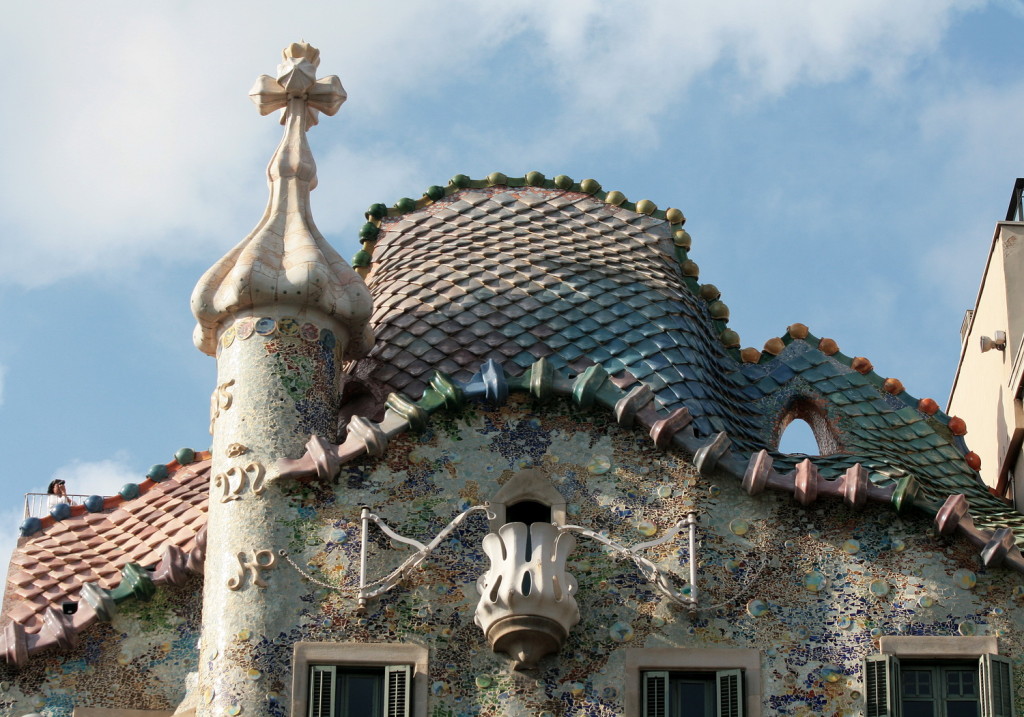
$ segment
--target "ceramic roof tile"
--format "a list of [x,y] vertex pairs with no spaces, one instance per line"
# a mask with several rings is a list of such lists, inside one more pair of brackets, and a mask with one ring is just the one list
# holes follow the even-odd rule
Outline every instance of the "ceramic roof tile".
[[[49,607],[59,608],[63,601],[76,601],[83,582],[98,580],[106,588],[120,583],[120,570],[130,559],[154,566],[167,542],[177,547],[194,546],[195,535],[205,525],[206,497],[205,492],[209,479],[209,460],[178,469],[168,480],[151,486],[137,499],[124,502],[116,509],[95,513],[82,513],[43,528],[41,532],[23,539],[13,555],[12,563],[21,567],[8,575],[8,592],[22,596],[20,600],[4,607],[8,618],[23,625],[31,632],[39,631],[42,612]],[[174,511],[202,519],[192,523],[170,521],[180,528],[168,541],[165,530],[158,530],[154,523]]]
[[[825,477],[835,477],[856,462],[868,467],[873,481],[888,485],[903,471],[913,471],[926,495],[941,496],[952,490],[966,490],[982,511],[978,525],[999,515],[998,499],[987,495],[963,460],[964,446],[955,446],[938,420],[918,413],[915,400],[884,394],[878,375],[865,376],[851,369],[849,359],[826,356],[811,342],[786,339],[783,353],[754,365],[741,364],[716,340],[723,324],[711,321],[706,302],[692,294],[678,266],[665,221],[608,205],[598,198],[577,192],[536,188],[494,187],[459,191],[420,210],[383,220],[367,285],[380,300],[373,320],[379,341],[368,359],[355,366],[355,373],[386,391],[404,390],[414,397],[436,367],[464,380],[475,373],[486,357],[505,358],[504,371],[520,375],[539,355],[548,354],[552,366],[580,368],[597,359],[609,371],[624,370],[652,388],[666,408],[690,407],[698,433],[726,431],[740,453],[772,445],[772,428],[796,398],[806,398],[821,406],[837,432],[843,453],[814,459]],[[431,325],[446,334],[438,341],[413,342],[391,331],[396,327],[421,337]],[[403,291],[419,300],[416,316],[385,298]],[[797,457],[777,455],[779,470],[793,467]],[[463,291],[477,291],[474,303],[457,300]],[[457,326],[472,327],[463,337]],[[478,321],[492,327],[484,333]]]

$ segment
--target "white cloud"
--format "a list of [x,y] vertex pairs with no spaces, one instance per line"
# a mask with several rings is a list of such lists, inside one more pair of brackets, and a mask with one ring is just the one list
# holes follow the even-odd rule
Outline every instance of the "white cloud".
[[[165,262],[232,246],[256,220],[263,200],[262,171],[279,128],[269,119],[259,121],[243,96],[258,72],[273,73],[278,48],[304,34],[324,51],[323,73],[337,72],[361,105],[358,123],[380,125],[381,136],[414,119],[415,96],[440,92],[494,63],[519,62],[529,82],[561,98],[558,114],[578,143],[651,131],[651,124],[701,74],[724,67],[738,84],[732,91],[741,97],[775,96],[798,84],[833,82],[861,73],[892,83],[908,64],[934,50],[955,14],[979,5],[975,0],[838,0],[824,4],[807,0],[767,4],[757,1],[679,3],[674,0],[612,4],[579,2],[502,5],[462,2],[430,5],[416,2],[290,8],[285,18],[270,2],[184,4],[154,8],[132,3],[63,7],[59,14],[42,5],[24,4],[8,15],[0,34],[11,56],[34,58],[10,77],[6,90],[19,109],[0,115],[0,131],[7,140],[0,175],[0,255],[0,282],[34,287],[81,274],[112,274],[155,258]],[[374,157],[382,150],[368,147],[350,151]],[[594,122],[579,123],[581,114],[599,111]]]
[[920,125],[923,138],[948,157],[940,175],[931,177],[930,181],[938,196],[956,196],[961,205],[978,209],[952,226],[946,217],[936,214],[934,226],[924,226],[930,241],[921,249],[920,272],[946,288],[945,296],[968,297],[973,302],[983,270],[995,223],[1003,218],[1015,178],[1021,175],[1024,152],[1020,147],[1016,119],[1024,115],[1024,83],[998,88],[976,83],[921,110]]

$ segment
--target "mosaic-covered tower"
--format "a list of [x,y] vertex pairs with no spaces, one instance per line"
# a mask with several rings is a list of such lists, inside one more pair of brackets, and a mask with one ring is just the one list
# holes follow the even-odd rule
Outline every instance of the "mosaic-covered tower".
[[311,217],[308,194],[316,185],[316,168],[305,135],[320,111],[332,116],[347,97],[337,76],[316,79],[319,51],[303,42],[286,47],[276,78],[260,76],[250,95],[263,115],[281,109],[285,134],[268,167],[270,194],[267,210],[253,232],[205,273],[192,294],[192,310],[198,321],[194,340],[200,351],[217,357],[218,379],[211,401],[213,459],[203,606],[204,626],[200,648],[200,711],[258,714],[266,707],[266,690],[242,674],[230,655],[230,644],[240,633],[273,634],[280,629],[274,582],[267,572],[275,566],[273,514],[280,497],[273,485],[277,458],[298,455],[311,435],[331,440],[336,431],[342,361],[364,355],[373,341],[367,322],[372,302],[364,282],[321,236]]

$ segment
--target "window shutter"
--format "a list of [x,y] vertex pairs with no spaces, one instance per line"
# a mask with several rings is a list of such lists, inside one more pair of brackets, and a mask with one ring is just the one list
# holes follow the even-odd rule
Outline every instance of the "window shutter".
[[979,667],[981,694],[981,711],[982,717],[1014,717],[1013,695],[1012,664],[1008,658],[999,655],[985,654],[979,659]]
[[407,665],[393,665],[385,667],[385,684],[384,717],[410,717],[410,697],[411,667]]
[[718,717],[743,717],[744,713],[742,676],[742,672],[736,668],[732,670],[720,670],[716,672],[717,712]]
[[872,655],[865,658],[865,717],[897,717],[898,713],[899,665],[898,658],[886,655]]
[[310,689],[308,705],[308,717],[332,717],[334,710],[334,706],[336,686],[336,666],[312,666],[310,674]]
[[657,672],[643,672],[643,717],[668,717],[669,683],[669,674],[666,670]]

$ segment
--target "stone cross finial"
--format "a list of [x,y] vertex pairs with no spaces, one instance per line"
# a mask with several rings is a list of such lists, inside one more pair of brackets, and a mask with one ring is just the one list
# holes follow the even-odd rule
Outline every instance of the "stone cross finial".
[[[289,101],[294,99],[303,100],[305,107],[307,129],[318,124],[318,111],[332,117],[348,97],[337,75],[316,79],[315,74],[319,64],[319,50],[304,42],[290,44],[282,53],[282,62],[278,67],[276,79],[262,74],[257,80],[249,95],[263,116],[276,110],[289,107]],[[282,113],[281,124],[286,124],[287,112]]]
[[337,324],[338,333],[345,335],[344,357],[357,358],[367,354],[374,338],[368,324],[373,302],[361,277],[344,261],[317,230],[311,214],[309,192],[317,186],[316,165],[307,140],[307,129],[316,124],[319,111],[333,116],[348,97],[337,75],[316,79],[320,51],[301,41],[285,48],[276,79],[266,75],[259,77],[249,94],[263,116],[283,108],[281,121],[286,130],[266,170],[271,192],[266,212],[252,233],[214,265],[201,278],[192,295],[192,310],[198,321],[194,339],[198,348],[209,355],[217,355],[218,335],[235,320],[250,315],[284,315],[305,320],[315,313],[322,319]]

